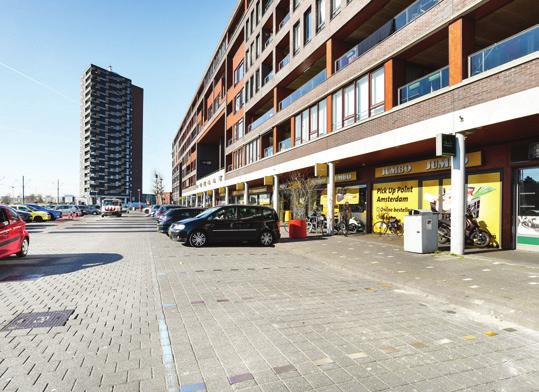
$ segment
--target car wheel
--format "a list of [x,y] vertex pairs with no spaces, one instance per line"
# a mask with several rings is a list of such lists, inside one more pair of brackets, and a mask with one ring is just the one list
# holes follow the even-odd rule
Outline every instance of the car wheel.
[[207,242],[207,237],[205,233],[201,231],[196,231],[192,233],[191,233],[189,237],[189,244],[194,247],[198,247],[197,248],[205,246]]
[[16,256],[21,258],[27,256],[29,247],[29,242],[28,238],[24,238],[21,244],[21,248],[19,252],[16,255]]
[[34,222],[43,222],[43,218],[39,216],[37,216],[34,218]]
[[273,245],[274,241],[273,234],[269,231],[263,231],[260,235],[259,241],[262,246],[268,247],[272,245]]

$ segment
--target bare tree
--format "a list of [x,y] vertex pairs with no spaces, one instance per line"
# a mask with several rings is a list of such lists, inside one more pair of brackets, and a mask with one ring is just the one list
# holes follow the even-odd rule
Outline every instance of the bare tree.
[[153,192],[156,198],[156,202],[159,204],[162,204],[163,200],[164,187],[163,182],[163,178],[161,174],[156,170],[154,170],[153,173]]
[[294,219],[299,219],[301,220],[306,219],[308,212],[309,202],[314,191],[315,185],[313,181],[305,176],[302,172],[294,172],[287,182],[286,190],[290,195],[292,211],[292,215]]
[[12,203],[12,199],[11,196],[7,195],[5,195],[0,198],[0,202],[3,204],[8,205]]

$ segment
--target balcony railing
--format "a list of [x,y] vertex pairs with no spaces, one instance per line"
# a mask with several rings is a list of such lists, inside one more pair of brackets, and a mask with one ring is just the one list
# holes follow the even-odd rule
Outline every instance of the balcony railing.
[[283,19],[280,23],[279,26],[279,30],[281,30],[286,24],[290,19],[290,13],[288,13]]
[[248,126],[248,132],[249,132],[253,129],[257,128],[259,126],[274,115],[274,111],[272,107],[271,109],[255,120]]
[[469,68],[469,76],[473,76],[501,65],[527,55],[539,50],[539,24],[515,35],[481,50],[469,56],[468,64]]
[[287,138],[278,143],[278,145],[279,151],[283,151],[291,148],[291,138]]
[[345,68],[364,53],[420,16],[426,12],[441,0],[417,0],[395,17],[371,34],[342,56],[335,61],[335,73]]
[[273,76],[273,72],[270,72],[264,79],[262,85],[263,86],[265,85],[272,80],[274,75]]
[[279,103],[279,110],[283,110],[298,99],[312,90],[326,80],[326,71],[324,68],[323,70],[287,97]]
[[265,148],[263,152],[263,156],[264,158],[269,157],[274,155],[273,146],[272,146]]
[[447,66],[443,68],[405,85],[399,88],[398,92],[399,104],[405,103],[432,92],[448,86],[449,82],[449,67]]
[[284,67],[289,64],[291,56],[290,57],[290,53],[284,57],[279,63],[278,65],[278,69],[279,71]]

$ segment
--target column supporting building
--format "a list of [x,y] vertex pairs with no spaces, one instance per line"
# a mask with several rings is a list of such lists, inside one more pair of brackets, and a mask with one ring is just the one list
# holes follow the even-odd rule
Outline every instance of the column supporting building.
[[328,165],[328,170],[327,193],[327,221],[328,233],[332,233],[334,224],[334,208],[335,186],[335,164],[331,161]]
[[452,254],[459,255],[464,255],[465,235],[465,219],[467,203],[466,198],[467,192],[466,192],[465,147],[465,137],[463,133],[456,133],[456,155],[452,157],[451,174],[451,241],[450,250]]

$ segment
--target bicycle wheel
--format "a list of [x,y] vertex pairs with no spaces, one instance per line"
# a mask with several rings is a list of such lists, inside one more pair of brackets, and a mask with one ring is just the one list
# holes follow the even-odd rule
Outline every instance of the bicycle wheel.
[[379,221],[374,223],[372,231],[375,234],[382,235],[386,234],[388,230],[388,226],[386,222],[384,221]]

